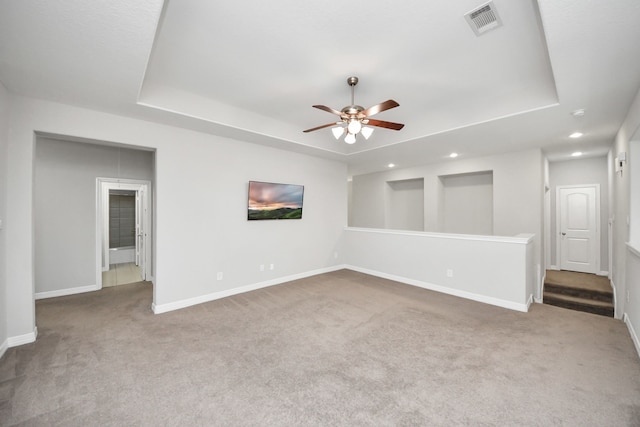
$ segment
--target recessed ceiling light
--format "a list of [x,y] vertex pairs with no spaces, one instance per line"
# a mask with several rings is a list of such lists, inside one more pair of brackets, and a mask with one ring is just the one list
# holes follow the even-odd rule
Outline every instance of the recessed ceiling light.
[[458,157],[458,153],[454,152],[452,152],[449,156],[450,158],[454,158]]
[[391,168],[395,167],[395,164],[391,163],[390,164],[389,162],[388,167]]
[[568,136],[571,138],[579,138],[583,136],[583,133],[579,132],[575,132]]
[[575,117],[580,117],[584,116],[585,112],[585,110],[583,109],[576,109],[578,110],[574,110],[571,114]]
[[573,157],[578,157],[583,155],[583,153],[578,151],[573,153],[570,155]]

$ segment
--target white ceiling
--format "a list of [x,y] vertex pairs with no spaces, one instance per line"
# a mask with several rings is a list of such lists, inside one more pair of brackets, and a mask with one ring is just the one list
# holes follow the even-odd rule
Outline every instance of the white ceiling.
[[[390,161],[401,167],[443,161],[452,150],[460,153],[459,159],[541,147],[552,161],[563,159],[576,149],[592,156],[606,154],[640,85],[640,3],[636,0],[493,0],[504,26],[476,37],[463,16],[486,0],[407,0],[401,3],[381,0],[339,2],[286,0],[248,0],[231,2],[192,0],[117,0],[93,2],[82,0],[0,0],[0,81],[13,93],[178,125],[227,137],[347,161],[351,175],[384,169]],[[377,119],[406,123],[401,132],[377,128],[370,140],[348,145],[333,138],[329,128],[306,134],[301,130],[335,121],[335,116],[310,107],[319,103],[339,110],[350,103],[350,89],[345,80],[352,75],[360,77],[354,100],[364,108],[394,98],[401,106],[381,113]],[[567,136],[577,129],[586,135],[577,141]],[[578,108],[587,110],[580,120],[569,114]]]

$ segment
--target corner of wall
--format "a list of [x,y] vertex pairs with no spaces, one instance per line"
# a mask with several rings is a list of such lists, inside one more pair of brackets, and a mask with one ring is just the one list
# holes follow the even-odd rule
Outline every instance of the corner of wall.
[[4,229],[4,221],[6,220],[7,190],[6,185],[7,179],[6,175],[8,159],[8,135],[9,103],[9,94],[0,81],[0,220],[3,221],[3,225],[0,229],[0,358],[3,355],[8,347],[8,319],[7,315],[8,311],[7,290],[6,261],[6,232]]
[[8,339],[5,339],[0,345],[0,360],[4,355],[5,353],[8,348]]

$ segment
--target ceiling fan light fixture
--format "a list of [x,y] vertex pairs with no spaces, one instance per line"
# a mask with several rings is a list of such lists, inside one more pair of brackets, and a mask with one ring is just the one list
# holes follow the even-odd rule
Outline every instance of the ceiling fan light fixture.
[[334,114],[340,117],[340,121],[317,126],[303,131],[305,133],[327,128],[332,128],[332,133],[337,140],[343,135],[345,135],[345,142],[349,144],[355,143],[357,134],[362,133],[364,138],[368,139],[371,135],[373,131],[373,127],[379,127],[399,131],[404,127],[404,124],[375,119],[369,117],[399,106],[397,102],[391,99],[367,108],[355,104],[354,93],[354,88],[358,81],[358,77],[352,76],[347,79],[347,83],[351,88],[351,104],[339,110],[334,109],[323,105],[313,105],[312,107]]
[[344,133],[344,128],[340,126],[336,126],[338,127],[334,127],[331,129],[335,139],[339,139]]
[[362,127],[362,126],[361,122],[357,119],[352,119],[349,121],[348,128],[348,132],[353,135],[357,134],[361,131]]
[[348,132],[344,140],[347,144],[351,144],[355,143],[356,139],[355,135],[351,133]]
[[369,139],[369,138],[372,134],[374,130],[374,128],[366,126],[363,126],[360,133],[364,136],[365,139]]

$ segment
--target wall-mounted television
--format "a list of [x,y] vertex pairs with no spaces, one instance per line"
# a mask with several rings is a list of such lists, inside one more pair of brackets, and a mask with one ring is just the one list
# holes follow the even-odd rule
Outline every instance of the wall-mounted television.
[[250,181],[248,188],[248,220],[268,220],[291,219],[301,219],[302,217],[304,186],[302,185],[273,183],[254,181]]

